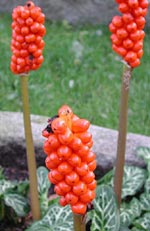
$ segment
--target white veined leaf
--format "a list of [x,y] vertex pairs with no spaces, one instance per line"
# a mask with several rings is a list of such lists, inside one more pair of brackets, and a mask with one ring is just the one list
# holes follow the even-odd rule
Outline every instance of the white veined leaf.
[[[43,218],[42,220],[36,222],[30,227],[25,231],[39,231],[38,226],[45,226],[46,228],[49,227],[49,229],[45,230],[44,231],[73,231],[73,221],[72,212],[69,206],[62,207],[57,204],[52,204],[49,208],[49,209],[47,213]],[[43,231],[43,230],[41,228],[41,231]]]
[[124,203],[120,206],[122,206],[120,209],[120,220],[121,226],[125,226],[125,227],[130,225],[133,221],[133,220],[141,215],[141,205],[139,200],[135,198],[134,198],[129,202],[131,203],[126,204],[128,203]]
[[150,229],[150,213],[145,213],[141,218],[137,219],[134,221],[134,225],[139,228],[140,231],[142,230],[149,231]]
[[150,194],[150,177],[148,178],[147,179],[145,183],[145,187],[144,185],[145,192]]
[[143,194],[142,193],[140,197],[141,209],[144,211],[149,211],[150,213],[150,194],[148,193],[144,193]]
[[137,155],[143,159],[145,159],[143,160],[147,163],[150,162],[150,147],[146,147],[142,146],[140,147],[138,147],[136,151]]
[[43,194],[39,196],[40,204],[41,213],[41,217],[43,217],[46,213],[48,211],[49,205],[49,199],[47,195],[45,194]]
[[133,218],[140,217],[142,211],[141,210],[141,205],[140,201],[136,198],[134,197],[131,201],[129,205],[129,207],[132,212],[133,216]]
[[100,186],[98,186],[97,191],[97,195],[95,200],[93,201],[94,205],[94,209],[93,216],[92,220],[91,231],[118,231],[119,229],[120,224],[119,215],[118,205],[117,204],[113,189],[111,187],[104,185]]
[[131,166],[125,166],[124,169],[124,173],[122,189],[122,198],[126,198],[124,197],[129,196],[136,194],[142,187],[145,182],[145,179],[146,173],[145,169],[139,168],[141,167]]
[[13,209],[16,213],[18,216],[22,217],[26,216],[29,211],[29,207],[28,200],[24,197],[18,194],[8,193],[4,195],[4,200],[6,205],[12,208],[13,208]]
[[0,179],[0,195],[2,195],[6,193],[7,191],[12,189],[16,186],[16,182],[12,182],[7,180],[2,179],[1,181]]
[[120,209],[120,222],[121,226],[127,226],[127,227],[132,223],[134,216],[133,218],[133,213],[131,209],[121,208]]
[[44,167],[42,166],[38,168],[37,171],[38,188],[39,195],[40,194],[45,194],[43,193],[47,194],[50,186],[50,183],[48,179],[48,170]]
[[[124,168],[124,172],[122,188],[122,198],[126,198],[124,197],[129,196],[136,194],[142,187],[145,182],[146,170],[139,167],[133,166],[129,166],[125,165]],[[98,185],[104,184],[111,185],[113,188],[114,184],[114,175],[115,169],[114,169],[109,172],[103,178],[98,181]]]

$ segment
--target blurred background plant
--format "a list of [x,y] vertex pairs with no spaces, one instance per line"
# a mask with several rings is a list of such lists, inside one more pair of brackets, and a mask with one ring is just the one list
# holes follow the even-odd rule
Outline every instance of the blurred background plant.
[[[31,73],[31,77],[29,80],[29,89],[31,109],[31,114],[36,114],[49,116],[49,114],[54,114],[57,109],[64,103],[69,104],[81,117],[88,118],[91,123],[109,128],[118,129],[118,114],[120,91],[120,74],[122,71],[122,64],[118,55],[113,52],[111,48],[110,34],[107,26],[102,25],[100,26],[87,25],[77,26],[71,26],[65,21],[58,23],[46,22],[47,33],[45,39],[46,44],[44,52],[45,61],[42,66],[38,71]],[[130,90],[128,128],[128,132],[138,133],[146,135],[150,135],[150,84],[149,80],[150,78],[149,65],[150,55],[149,34],[147,29],[147,33],[144,42],[144,55],[141,61],[141,65],[133,71],[131,82],[132,86]],[[11,38],[11,17],[6,14],[1,14],[0,19],[0,49],[1,53],[0,60],[0,69],[1,87],[0,96],[1,100],[0,105],[0,110],[5,111],[20,111],[21,107],[19,83],[19,78],[11,73],[9,66],[10,62],[11,52],[9,47]]]

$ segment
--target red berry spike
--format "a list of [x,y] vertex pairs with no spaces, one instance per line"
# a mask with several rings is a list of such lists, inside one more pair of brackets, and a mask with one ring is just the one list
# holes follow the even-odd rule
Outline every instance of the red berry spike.
[[[140,65],[140,59],[142,58],[143,54],[143,42],[144,36],[145,34],[143,30],[146,22],[145,18],[148,8],[148,0],[131,0],[125,1],[121,0],[117,0],[115,1],[119,4],[118,7],[119,10],[122,14],[122,16],[114,16],[111,23],[110,22],[109,28],[110,32],[112,32],[111,38],[112,44],[112,49],[118,54],[133,68],[134,68]],[[140,48],[138,50],[138,45],[136,44],[140,44]]]
[[42,133],[46,140],[44,144],[44,150],[47,155],[45,162],[46,166],[50,171],[48,175],[49,180],[55,185],[54,188],[55,193],[60,196],[60,205],[64,206],[68,204],[70,205],[73,213],[81,214],[85,214],[87,210],[87,206],[95,197],[96,182],[95,177],[94,171],[96,167],[96,157],[95,153],[91,151],[93,144],[92,136],[88,130],[90,123],[88,120],[79,118],[78,116],[74,114],[71,108],[67,105],[63,105],[58,111],[58,116],[53,117],[48,120],[48,125]]
[[[38,69],[42,64],[44,60],[44,58],[42,54],[44,48],[44,44],[43,37],[45,35],[46,31],[44,24],[43,26],[45,19],[45,15],[42,13],[40,8],[35,5],[32,1],[28,1],[25,5],[26,6],[19,6],[15,8],[14,9],[12,13],[12,20],[13,18],[12,27],[12,34],[11,47],[12,55],[10,67],[12,72],[16,74],[24,74],[29,72],[29,71]],[[38,38],[38,43],[37,40],[37,36]]]

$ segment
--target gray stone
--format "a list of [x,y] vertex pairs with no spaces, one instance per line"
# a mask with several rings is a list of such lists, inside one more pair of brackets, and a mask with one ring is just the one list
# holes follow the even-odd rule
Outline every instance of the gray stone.
[[[26,158],[24,131],[23,121],[23,117],[22,113],[18,112],[0,112],[0,165],[7,167],[12,167],[20,169],[27,169]],[[97,176],[101,176],[115,165],[116,154],[117,140],[118,132],[114,130],[93,125],[91,125],[89,130],[92,134],[94,142],[93,150],[97,156],[97,167],[96,172]],[[37,162],[37,166],[41,165],[45,165],[44,161],[45,159],[45,155],[43,151],[43,145],[45,138],[41,134],[42,130],[47,126],[47,121],[48,117],[35,115],[31,115],[33,137],[35,148],[36,158]],[[131,133],[127,135],[126,156],[126,163],[132,165],[140,166],[144,167],[144,162],[136,156],[136,148],[139,146],[145,146],[150,147],[150,137],[145,136],[136,134],[131,134]]]
[[[79,23],[106,23],[110,22],[113,16],[118,12],[117,8],[118,6],[115,2],[114,0],[62,0],[35,0],[34,2],[42,8],[47,18],[54,21],[59,21],[66,20],[70,23],[74,24]],[[18,5],[24,5],[26,2],[26,0],[1,0],[0,3],[0,12],[12,12],[12,9]]]

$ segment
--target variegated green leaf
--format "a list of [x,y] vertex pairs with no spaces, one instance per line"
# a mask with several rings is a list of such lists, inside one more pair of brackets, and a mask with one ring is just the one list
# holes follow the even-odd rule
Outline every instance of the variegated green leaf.
[[124,197],[129,196],[136,194],[142,187],[145,182],[146,171],[143,169],[139,167],[133,166],[125,166],[124,169],[124,173],[122,189],[122,198],[126,198]]
[[134,225],[141,231],[144,230],[145,231],[149,231],[150,229],[150,213],[145,213],[141,218],[137,219],[134,221]]
[[[49,209],[47,213],[43,218],[43,219],[35,223],[25,231],[39,231],[39,227],[42,226],[49,227],[49,229],[44,230],[44,231],[73,231],[73,219],[71,210],[69,206],[62,207],[57,204],[52,204]],[[43,230],[42,229],[40,230],[43,231]]]
[[141,208],[143,211],[149,211],[150,213],[150,194],[146,193],[142,193],[144,194],[141,194],[140,198]]
[[45,194],[41,194],[39,198],[40,202],[41,216],[42,217],[47,213],[49,206],[49,199],[47,195]]
[[38,168],[37,171],[38,186],[38,190],[39,194],[43,194],[43,193],[47,194],[50,186],[50,183],[48,179],[48,170],[44,167],[42,166]]
[[133,216],[133,218],[140,217],[142,211],[141,210],[141,205],[140,201],[136,198],[134,197],[131,201],[129,205],[129,207],[132,212]]
[[12,208],[13,208],[13,209],[16,213],[18,216],[22,217],[26,216],[29,211],[29,207],[28,200],[24,197],[18,194],[16,194],[8,193],[4,195],[4,200],[6,205]]
[[127,204],[127,203],[122,204],[122,207],[120,209],[120,221],[121,225],[126,227],[127,225],[127,227],[131,224],[134,219],[140,216],[141,212],[141,205],[138,199],[134,198],[133,198],[130,203]]
[[133,219],[133,213],[131,209],[121,208],[120,209],[120,222],[121,226],[127,226],[127,227],[132,223]]
[[108,186],[104,185],[97,187],[97,194],[96,198],[93,203],[94,203],[94,209],[92,223],[91,227],[91,231],[118,231],[119,229],[120,224],[118,207],[116,202],[116,198],[115,196],[112,188]]
[[147,179],[145,183],[145,187],[144,185],[145,192],[150,194],[150,177],[148,178]]
[[150,162],[150,147],[146,147],[142,146],[140,147],[138,147],[136,151],[137,155],[143,159],[145,159],[143,160],[147,163]]
[[12,189],[16,186],[16,182],[12,182],[7,180],[2,179],[1,181],[0,179],[0,195],[2,195],[6,193],[7,191]]

